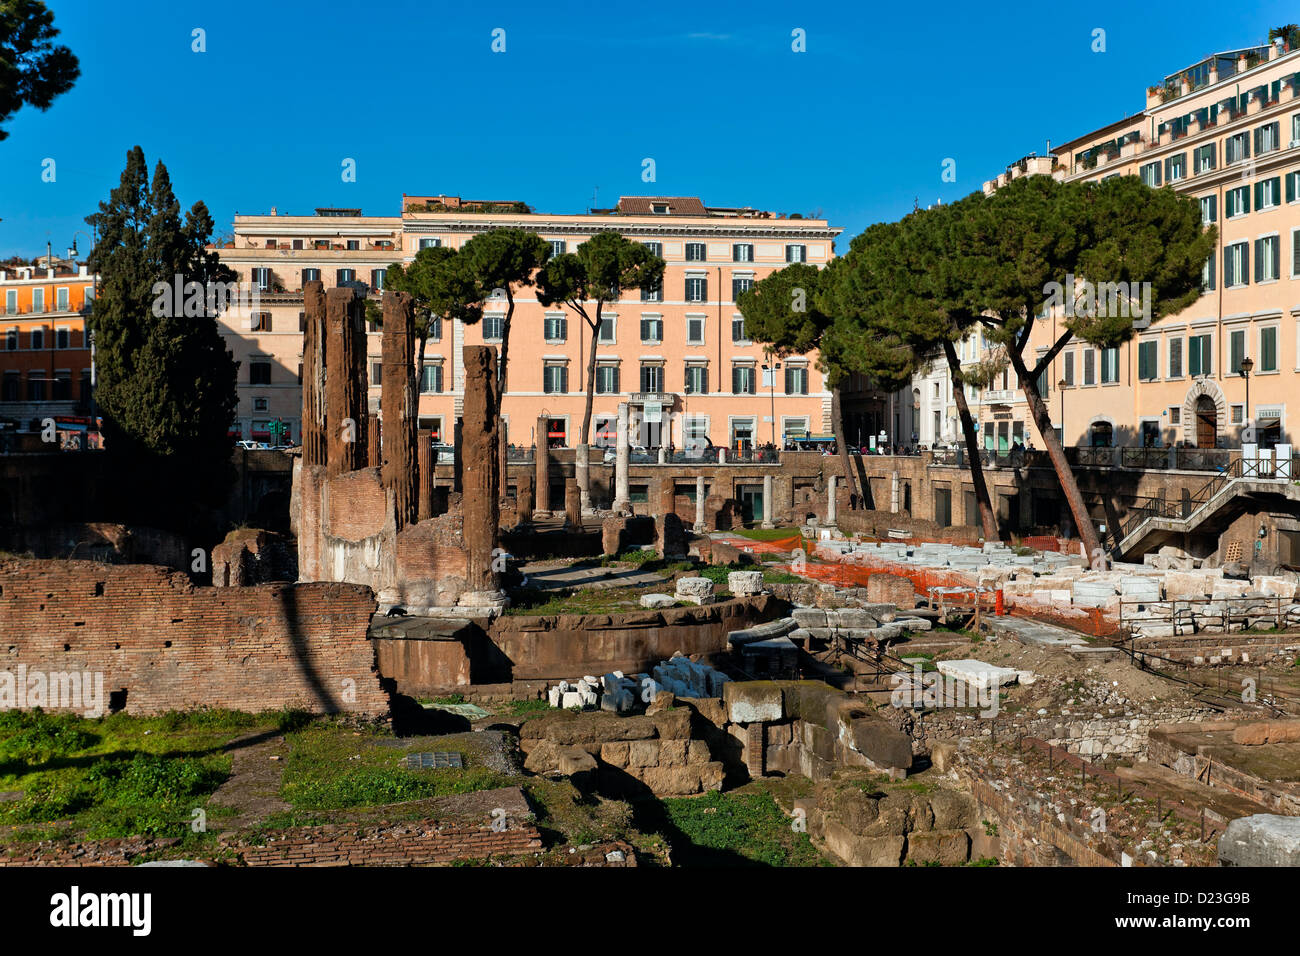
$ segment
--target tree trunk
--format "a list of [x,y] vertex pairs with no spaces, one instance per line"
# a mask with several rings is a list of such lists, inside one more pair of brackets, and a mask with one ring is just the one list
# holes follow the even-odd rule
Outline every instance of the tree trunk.
[[416,401],[417,403],[417,419],[418,417],[418,407],[419,397],[422,393],[423,385],[423,374],[426,362],[425,358],[425,354],[428,337],[428,327],[426,324],[426,330],[423,334],[418,336],[418,342],[419,348],[418,352]]
[[514,302],[511,290],[507,283],[506,292],[508,306],[506,315],[503,321],[502,334],[498,367],[498,394],[503,397],[506,391],[508,349],[514,306]]
[[1066,459],[1063,446],[1051,424],[1049,412],[1019,351],[1008,349],[1008,354],[1016,371],[1019,382],[1059,480],[1084,547],[1086,556],[1091,560],[1104,553],[1071,467]]
[[594,400],[595,378],[597,351],[601,321],[602,304],[598,302],[595,321],[591,328],[591,346],[587,364],[586,377],[586,398],[579,445],[575,454],[575,476],[578,482],[583,510],[591,510],[589,459],[589,436]]
[[949,368],[953,389],[954,400],[958,410],[968,455],[973,487],[985,540],[992,541],[1000,540],[996,519],[983,470],[979,445],[979,438],[964,392],[964,383],[961,378],[961,362],[952,342],[945,340],[944,350]]
[[831,416],[833,433],[838,447],[850,494],[851,507],[855,510],[865,505],[858,480],[857,471],[845,440],[841,411],[841,387],[837,384],[831,387],[832,401]]

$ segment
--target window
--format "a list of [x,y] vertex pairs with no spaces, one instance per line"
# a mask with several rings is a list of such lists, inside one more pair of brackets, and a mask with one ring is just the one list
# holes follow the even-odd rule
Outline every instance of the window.
[[660,258],[662,258],[662,244],[658,241],[646,241],[642,243],[653,256]]
[[1206,173],[1215,170],[1215,144],[1207,144],[1196,149],[1193,153],[1194,172],[1198,174]]
[[39,350],[44,348],[44,332],[43,328],[33,328],[30,333],[30,348],[34,350]]
[[1225,163],[1232,164],[1241,161],[1249,157],[1249,134],[1244,131],[1227,138],[1225,142]]
[[1074,356],[1074,352],[1067,352],[1063,358],[1063,378],[1067,387],[1073,387],[1075,383]]
[[685,418],[684,429],[685,446],[689,449],[702,449],[708,442],[708,418],[701,416],[694,416]]
[[265,413],[269,411],[269,400],[265,397],[253,397],[253,411],[256,412]]
[[293,239],[290,247],[294,250],[303,250],[303,239]]
[[1255,153],[1259,156],[1280,149],[1280,130],[1279,123],[1274,122],[1255,128],[1254,135]]
[[1255,282],[1266,282],[1275,280],[1279,278],[1279,239],[1277,235],[1260,237],[1256,240],[1255,257]]
[[1108,384],[1117,382],[1119,377],[1118,348],[1107,348],[1101,350],[1101,383]]
[[55,334],[55,345],[56,349],[68,349],[70,346],[70,330],[66,328],[57,328]]
[[738,262],[754,262],[753,248],[753,244],[733,244],[733,261]]
[[369,366],[370,369],[368,387],[382,387],[382,377],[383,367],[381,362],[371,362]]
[[1300,172],[1289,172],[1284,175],[1285,189],[1285,201],[1288,203],[1294,203],[1300,196]]
[[69,290],[66,286],[56,289],[56,310],[62,312],[68,311],[70,302]]
[[1168,416],[1170,425],[1175,426],[1181,425],[1181,406],[1170,406],[1168,409]]
[[1165,182],[1172,183],[1187,178],[1187,153],[1180,153],[1169,157],[1165,161]]
[[1086,386],[1096,385],[1096,374],[1095,370],[1096,352],[1094,349],[1084,349],[1082,353],[1083,357],[1083,379],[1082,384]]
[[43,401],[45,398],[45,380],[42,372],[29,372],[28,377],[28,392],[27,396],[29,401]]
[[439,316],[432,316],[429,321],[428,330],[429,328],[428,341],[435,342],[441,341],[442,335],[442,318]]
[[685,300],[688,302],[703,302],[707,301],[707,278],[703,277],[687,277],[685,281]]
[[1199,199],[1202,219],[1203,224],[1209,224],[1217,221],[1217,195],[1206,196]]
[[386,273],[386,269],[371,269],[371,286],[374,291],[382,292],[384,289],[384,284]]
[[567,247],[566,240],[550,240],[550,254],[552,258],[566,253]]
[[1149,381],[1158,379],[1158,342],[1154,340],[1139,342],[1138,351],[1138,376],[1140,380]]
[[705,338],[705,328],[706,318],[703,316],[688,316],[686,320],[686,339],[688,344],[704,344]]
[[346,249],[349,251],[358,251],[360,247],[359,240],[346,240]]
[[560,394],[567,393],[567,365],[556,363],[549,363],[544,366],[544,394]]
[[567,338],[567,318],[562,315],[547,315],[544,319],[544,337],[546,342],[564,342]]
[[1215,257],[1213,252],[1206,260],[1203,265],[1202,274],[1202,291],[1206,292],[1215,290]]
[[1268,179],[1262,180],[1255,184],[1255,207],[1258,212],[1281,205],[1281,181],[1279,176]]
[[732,321],[732,338],[733,342],[745,342],[749,341],[745,327],[745,321],[743,315],[734,315]]
[[1278,370],[1277,339],[1278,330],[1275,326],[1260,328],[1259,361],[1257,371],[1262,372],[1273,372]]
[[483,339],[486,341],[501,341],[503,336],[504,316],[500,315],[484,315],[482,319],[482,325]]
[[250,361],[249,366],[249,384],[253,385],[266,384],[270,384],[271,380],[271,363],[266,361]]
[[596,385],[595,390],[597,394],[615,394],[620,392],[619,377],[619,366],[611,363],[598,365],[596,371]]
[[420,389],[421,393],[437,394],[443,392],[443,363],[429,363],[424,366],[420,383]]
[[662,341],[663,325],[662,317],[656,316],[642,315],[640,322],[640,335],[642,343],[657,343]]
[[10,370],[4,371],[3,384],[3,390],[0,394],[0,400],[10,402],[19,401],[21,398],[21,377],[19,372]]
[[1245,356],[1246,334],[1245,330],[1233,330],[1229,336],[1229,371],[1234,374],[1239,373],[1242,361]]
[[1169,358],[1168,377],[1173,378],[1182,378],[1183,339],[1180,335],[1168,339],[1168,352]]
[[733,373],[732,390],[734,394],[756,394],[755,370],[753,365],[747,364],[735,364],[732,369]]
[[1290,144],[1292,147],[1300,145],[1300,112],[1291,116],[1291,140]]
[[1227,246],[1224,251],[1224,282],[1225,288],[1229,288],[1248,284],[1249,254],[1248,243],[1244,241]]
[[19,333],[17,329],[10,329],[6,331],[6,350],[11,351],[16,351],[19,347]]
[[347,268],[336,269],[336,286],[345,287],[356,281],[355,269]]
[[1239,425],[1243,423],[1244,419],[1244,406],[1240,404],[1232,404],[1230,407],[1230,423],[1234,425]]
[[806,246],[802,244],[787,244],[786,251],[786,263],[801,263],[806,262]]
[[616,337],[615,318],[608,316],[602,316],[600,322],[598,339],[599,343],[612,344],[616,342]]
[[18,310],[17,299],[17,290],[11,289],[6,291],[6,297],[5,312],[8,314],[17,314]]
[[808,395],[808,368],[800,366],[791,366],[787,365],[785,369],[785,394],[790,395]]
[[249,331],[271,331],[271,314],[268,312],[252,312],[250,315]]
[[304,268],[302,271],[302,281],[304,285],[310,281],[319,281],[321,277],[321,273],[319,268]]
[[1231,218],[1249,213],[1250,209],[1250,195],[1248,186],[1242,186],[1229,190],[1225,194],[1225,218]]
[[685,394],[707,394],[707,366],[700,364],[688,364],[685,368]]
[[1188,373],[1192,376],[1210,375],[1212,371],[1211,334],[1201,334],[1188,337]]
[[656,393],[663,392],[663,365],[656,363],[643,363],[640,367],[640,391],[644,393]]
[[653,303],[662,301],[662,277],[659,281],[652,284],[646,284],[640,288],[640,297],[642,302],[649,303]]
[[269,291],[271,283],[271,269],[263,267],[256,267],[251,270],[252,281],[259,291]]
[[738,301],[741,293],[747,291],[753,287],[754,281],[753,277],[733,277],[732,284],[732,301]]
[[706,261],[706,247],[705,243],[697,242],[689,242],[685,244],[685,255],[686,261]]
[[1157,187],[1161,185],[1161,165],[1159,161],[1146,164],[1140,167],[1139,172],[1140,178],[1143,184],[1152,187]]
[[419,238],[418,249],[435,248],[441,246],[441,239],[439,238],[427,237]]

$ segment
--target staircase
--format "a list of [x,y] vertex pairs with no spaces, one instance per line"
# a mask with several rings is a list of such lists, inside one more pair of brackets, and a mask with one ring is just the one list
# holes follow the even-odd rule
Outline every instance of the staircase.
[[1244,496],[1263,494],[1285,497],[1300,503],[1300,486],[1292,482],[1290,458],[1275,462],[1270,458],[1243,458],[1234,459],[1229,466],[1212,478],[1185,501],[1154,500],[1132,513],[1117,531],[1116,556],[1126,560],[1147,550],[1144,546],[1153,535],[1186,533],[1195,531]]

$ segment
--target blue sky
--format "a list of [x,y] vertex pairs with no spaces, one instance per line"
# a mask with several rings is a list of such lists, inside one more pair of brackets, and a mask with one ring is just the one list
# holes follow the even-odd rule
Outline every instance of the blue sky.
[[[117,181],[129,147],[141,144],[150,163],[165,161],[183,207],[203,198],[223,233],[236,213],[310,213],[315,206],[360,206],[367,214],[396,215],[403,192],[524,200],[542,212],[577,212],[625,194],[699,195],[706,203],[823,214],[845,230],[837,249],[872,222],[899,218],[913,207],[968,194],[1020,157],[1142,109],[1145,87],[1210,52],[1262,41],[1269,27],[1300,18],[1283,3],[1228,5],[1190,0],[1178,8],[1131,4],[742,3],[483,3],[188,0],[55,0],[49,3],[65,41],[81,59],[82,77],[47,113],[25,108],[5,125],[10,137],[0,143],[0,257],[43,255],[47,238],[60,253]],[[794,29],[806,31],[806,53],[791,51]],[[206,53],[192,52],[195,28],[206,30]],[[341,181],[345,158],[356,160],[356,182]],[[942,182],[942,163],[956,160],[956,183]],[[505,53],[490,49],[495,28],[505,29]],[[1093,30],[1105,30],[1105,53],[1092,52]],[[655,162],[656,183],[641,181],[645,158]],[[55,182],[41,181],[45,159],[55,160]]]

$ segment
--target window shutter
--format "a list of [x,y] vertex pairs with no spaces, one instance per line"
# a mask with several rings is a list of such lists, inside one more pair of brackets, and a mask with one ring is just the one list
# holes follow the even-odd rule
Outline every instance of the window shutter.
[[1263,207],[1263,181],[1254,183],[1254,205],[1257,210]]
[[1230,218],[1235,215],[1236,211],[1235,204],[1235,192],[1230,190],[1225,194],[1225,218]]
[[1280,238],[1275,238],[1270,241],[1270,246],[1272,270],[1272,278],[1277,279],[1281,279],[1280,270]]
[[1261,127],[1254,130],[1254,143],[1256,154],[1260,153],[1261,149],[1263,128]]
[[1256,248],[1255,253],[1255,267],[1254,274],[1255,282],[1259,283],[1263,278],[1262,266],[1264,257],[1264,240],[1258,238],[1255,242]]
[[1212,195],[1209,197],[1210,203],[1209,201],[1210,216],[1209,218],[1210,222],[1217,222],[1217,195]]
[[1286,177],[1286,202],[1293,202],[1296,198],[1296,190],[1295,188],[1297,173],[1288,173]]
[[1292,276],[1300,275],[1300,229],[1292,229],[1293,257]]

